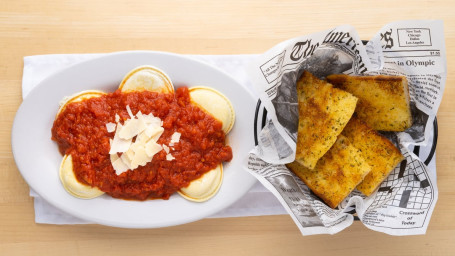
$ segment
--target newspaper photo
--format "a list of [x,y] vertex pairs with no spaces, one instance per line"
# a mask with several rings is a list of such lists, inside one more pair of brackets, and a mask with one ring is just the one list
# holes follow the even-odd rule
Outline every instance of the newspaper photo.
[[[370,40],[363,41],[352,26],[345,25],[282,42],[257,58],[250,66],[249,73],[256,90],[260,97],[260,104],[266,111],[263,122],[263,127],[257,135],[257,146],[251,151],[247,161],[247,170],[275,195],[291,216],[303,235],[322,234],[336,234],[352,224],[355,218],[359,219],[367,228],[392,235],[416,235],[425,233],[438,198],[436,176],[435,155],[430,163],[425,163],[425,155],[416,155],[416,146],[422,147],[426,152],[436,140],[434,123],[444,90],[447,75],[445,46],[442,21],[411,20],[394,22],[385,26]],[[305,70],[321,80],[332,74],[344,74],[356,76],[388,75],[406,77],[408,83],[413,126],[402,132],[379,132],[398,147],[404,158],[395,168],[374,193],[367,197],[355,189],[334,210],[327,205],[307,187],[305,183],[285,166],[295,160],[299,112],[296,83]]]

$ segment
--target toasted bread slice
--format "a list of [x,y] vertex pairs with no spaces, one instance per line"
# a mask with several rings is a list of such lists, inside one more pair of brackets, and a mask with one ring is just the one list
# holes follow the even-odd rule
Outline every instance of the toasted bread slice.
[[387,131],[394,131],[396,132],[403,131],[412,126],[412,121],[408,83],[406,77],[394,76],[351,76],[340,74],[327,76],[327,81],[339,88],[347,91],[359,98],[356,110],[358,117],[367,123],[371,127],[376,130]]
[[331,207],[334,208],[346,197],[347,197],[371,170],[371,168],[361,155],[360,150],[353,146],[346,137],[340,135],[333,146],[318,162],[315,168],[312,170],[302,166],[299,162],[295,161],[286,166],[297,175],[311,190]]
[[305,71],[300,79],[297,83],[297,89],[299,105],[299,120],[296,155],[296,160],[304,166],[311,169],[315,167],[317,162],[330,148],[335,142],[338,136],[353,114],[357,103],[357,98],[351,94],[342,90],[335,88],[330,84],[317,78],[310,73]]
[[371,195],[389,174],[404,158],[400,151],[389,140],[378,133],[356,117],[352,117],[348,124],[346,126],[342,133],[342,135],[346,136],[354,147],[360,149],[362,156],[371,167],[371,171],[357,187],[357,189],[367,196]]

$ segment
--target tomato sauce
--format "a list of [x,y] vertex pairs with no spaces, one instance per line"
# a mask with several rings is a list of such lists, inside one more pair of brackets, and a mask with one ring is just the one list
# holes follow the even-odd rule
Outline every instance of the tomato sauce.
[[[68,104],[55,120],[52,129],[52,139],[56,141],[62,154],[72,154],[74,172],[79,182],[94,186],[114,197],[126,199],[141,200],[157,198],[168,199],[170,195],[207,172],[214,169],[220,162],[232,160],[232,149],[225,144],[225,135],[221,128],[223,124],[190,102],[189,92],[185,86],[177,89],[176,94],[164,94],[146,91],[125,93],[118,91],[95,98]],[[163,120],[164,132],[156,143],[168,145],[174,132],[181,133],[180,141],[175,144],[171,153],[176,159],[172,161],[166,161],[166,152],[162,150],[154,156],[152,161],[134,170],[130,170],[117,176],[112,166],[109,155],[110,145],[109,139],[114,137],[114,133],[107,133],[106,123],[115,123],[115,114],[119,115],[122,122],[130,118],[126,109],[127,104],[135,115],[139,110],[144,114],[152,113]]]

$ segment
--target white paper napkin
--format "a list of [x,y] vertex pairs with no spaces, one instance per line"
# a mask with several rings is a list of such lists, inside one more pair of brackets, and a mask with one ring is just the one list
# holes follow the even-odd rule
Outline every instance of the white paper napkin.
[[[102,56],[104,54],[56,54],[52,55],[41,55],[24,57],[24,65],[22,85],[22,92],[23,98],[40,82],[54,72],[82,61]],[[257,182],[247,194],[231,206],[220,212],[210,217],[211,218],[251,216],[286,214],[286,212],[274,195]],[[255,93],[246,73],[246,65],[255,55],[188,55],[191,57],[206,62],[223,70],[231,75],[244,86],[253,93]],[[63,212],[49,204],[32,190],[30,190],[30,196],[34,197],[35,215],[35,222],[46,224],[89,224],[89,222],[74,217]]]

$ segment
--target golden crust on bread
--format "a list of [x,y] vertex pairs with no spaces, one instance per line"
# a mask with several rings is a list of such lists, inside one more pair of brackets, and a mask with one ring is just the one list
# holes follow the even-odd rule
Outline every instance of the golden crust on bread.
[[339,88],[347,91],[359,98],[356,110],[358,117],[367,123],[371,127],[376,130],[387,131],[404,131],[412,125],[412,119],[410,107],[409,91],[407,81],[405,77],[395,76],[386,76],[382,75],[376,76],[350,76],[341,74],[327,76],[327,81]]
[[390,173],[404,158],[400,151],[389,140],[378,133],[356,117],[353,117],[346,126],[342,133],[342,135],[346,136],[354,147],[360,149],[362,156],[372,169],[371,171],[357,187],[357,189],[367,196],[371,195],[382,182]]
[[313,170],[305,167],[296,161],[285,165],[292,171],[318,196],[331,207],[334,208],[348,196],[351,192],[363,179],[370,171],[371,167],[366,162],[361,155],[360,150],[353,146],[346,137],[340,135],[333,146],[318,162],[316,166]]
[[315,168],[317,162],[330,148],[335,142],[338,136],[351,117],[356,107],[357,98],[351,94],[342,90],[335,88],[330,84],[317,78],[310,73],[305,71],[297,83],[297,89],[299,105],[299,118],[297,142],[296,156],[296,160],[304,166],[311,169]]

